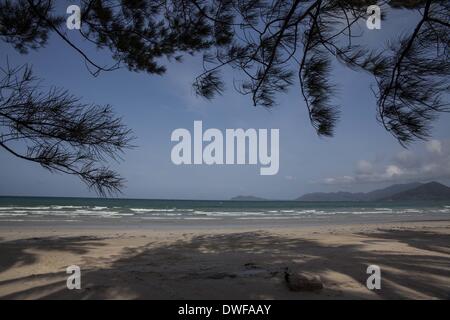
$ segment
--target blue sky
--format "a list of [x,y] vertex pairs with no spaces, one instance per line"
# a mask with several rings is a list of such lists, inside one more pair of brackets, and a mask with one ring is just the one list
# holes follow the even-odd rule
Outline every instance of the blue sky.
[[[334,79],[340,87],[336,100],[342,107],[341,118],[333,138],[319,138],[309,123],[305,106],[297,86],[292,87],[289,93],[278,95],[278,105],[271,110],[252,106],[249,96],[240,96],[229,82],[225,94],[211,101],[196,97],[191,86],[194,77],[201,72],[200,60],[195,57],[185,59],[184,63],[170,63],[164,77],[130,72],[125,69],[100,74],[97,78],[91,76],[80,56],[56,37],[52,37],[47,47],[21,56],[8,45],[0,41],[0,59],[4,62],[7,56],[11,64],[31,63],[36,75],[44,79],[43,86],[55,86],[65,88],[88,103],[111,104],[116,112],[134,132],[136,149],[128,150],[123,156],[123,162],[111,164],[128,181],[121,197],[135,198],[226,199],[239,194],[259,196],[274,199],[292,199],[306,192],[343,190],[352,191],[365,191],[397,182],[439,180],[448,184],[450,175],[450,136],[449,115],[442,115],[435,125],[432,142],[416,142],[408,150],[404,150],[389,133],[385,131],[377,121],[375,100],[369,86],[374,81],[367,75],[348,70],[337,64]],[[171,162],[170,153],[174,144],[170,140],[171,131],[178,128],[192,129],[194,120],[202,120],[204,128],[253,128],[280,129],[280,170],[276,176],[260,176],[258,166],[176,166]],[[20,160],[0,150],[0,195],[64,196],[97,196],[75,177],[49,173],[35,164]],[[365,32],[363,39],[373,46],[382,46],[393,30],[408,29],[415,17],[403,14],[392,14],[383,22],[381,30]],[[99,61],[109,62],[108,52],[100,52],[90,49],[90,53]],[[79,41],[77,33],[67,33],[75,42]],[[225,75],[230,79],[237,75],[230,74]]]

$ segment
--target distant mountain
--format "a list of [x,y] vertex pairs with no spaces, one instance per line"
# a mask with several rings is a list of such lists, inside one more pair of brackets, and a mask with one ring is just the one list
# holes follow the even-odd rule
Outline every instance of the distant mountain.
[[267,199],[257,197],[253,196],[243,196],[239,195],[241,196],[237,196],[230,199],[232,201],[267,201]]
[[373,201],[378,200],[389,197],[402,192],[416,188],[422,185],[422,183],[414,182],[416,183],[401,184],[397,184],[390,186],[386,188],[375,190],[366,194],[366,200],[369,201]]
[[426,184],[418,183],[398,184],[387,187],[388,188],[379,189],[366,193],[335,192],[331,193],[312,193],[306,194],[296,199],[298,201],[391,201],[414,200],[450,200],[448,193],[450,189],[444,185],[436,182],[432,182]]
[[316,193],[312,193],[306,194],[296,199],[296,201],[364,201],[365,199],[366,194],[364,193],[337,192],[328,193],[318,192]]
[[386,201],[417,201],[426,200],[430,201],[432,200],[436,201],[443,200],[450,200],[450,188],[444,185],[437,182],[431,182],[429,183],[423,184],[415,188],[398,193],[384,198],[379,200]]

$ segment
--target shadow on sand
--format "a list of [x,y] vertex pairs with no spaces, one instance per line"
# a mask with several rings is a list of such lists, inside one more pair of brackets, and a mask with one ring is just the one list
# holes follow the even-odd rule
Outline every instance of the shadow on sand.
[[[401,299],[413,295],[446,299],[450,298],[448,283],[450,275],[450,235],[424,231],[392,230],[381,230],[373,233],[357,234],[362,240],[353,244],[337,245],[325,245],[315,240],[283,237],[261,231],[226,234],[203,235],[165,245],[148,244],[137,248],[125,248],[120,256],[113,259],[103,268],[82,270],[82,290],[68,290],[60,279],[66,275],[64,271],[54,274],[40,274],[32,277],[33,281],[47,280],[45,284],[39,285],[7,295],[1,295],[1,286],[30,281],[29,277],[0,281],[0,298],[7,299],[41,298],[46,299],[110,299],[114,298],[155,299],[267,299],[378,298]],[[36,256],[30,253],[30,248],[68,251],[82,255],[87,254],[90,248],[101,244],[99,238],[77,237],[73,238],[45,238],[0,242],[0,254],[1,258],[0,273],[14,266],[36,263]],[[320,294],[288,291],[283,276],[286,267],[321,275],[325,288]],[[371,263],[382,267],[382,289],[375,291],[365,290],[366,269]],[[422,250],[416,254],[405,254],[401,252],[363,249],[366,245],[375,244],[382,245],[389,240]]]

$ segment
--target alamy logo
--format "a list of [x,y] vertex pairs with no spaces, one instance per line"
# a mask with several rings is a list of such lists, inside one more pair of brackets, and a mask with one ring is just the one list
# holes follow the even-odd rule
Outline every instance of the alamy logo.
[[69,290],[77,289],[77,290],[81,289],[81,271],[79,266],[75,265],[70,265],[72,266],[67,267],[66,272],[67,274],[71,274],[67,279],[66,285]]
[[367,14],[369,14],[369,16],[366,22],[366,25],[369,30],[380,29],[381,29],[381,8],[377,5],[372,5],[367,8]]
[[71,5],[67,8],[66,13],[71,15],[66,19],[66,25],[69,30],[80,30],[81,28],[81,10],[79,6],[75,5]]
[[367,274],[371,274],[368,278],[366,282],[366,285],[369,290],[372,290],[377,289],[377,290],[381,289],[381,270],[379,266],[375,265],[369,265],[366,271]]
[[[222,133],[219,129],[211,128],[203,132],[203,126],[202,121],[194,121],[194,128],[193,139],[189,130],[180,128],[173,131],[171,137],[171,142],[178,142],[173,148],[171,154],[171,160],[176,165],[189,165],[193,164],[198,165],[202,164],[211,165],[234,165],[232,164],[242,165],[247,164],[252,165],[261,164],[260,175],[276,175],[279,170],[279,129],[270,129],[270,137],[267,129],[225,129],[225,150],[224,147],[224,137]],[[203,148],[203,142],[209,143]]]

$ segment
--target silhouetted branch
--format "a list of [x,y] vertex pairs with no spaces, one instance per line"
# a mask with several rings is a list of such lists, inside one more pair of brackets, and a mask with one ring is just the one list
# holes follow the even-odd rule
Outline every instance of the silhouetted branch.
[[12,68],[8,66],[0,71],[0,146],[12,154],[23,159],[38,163],[48,170],[61,172],[78,176],[90,187],[102,195],[109,193],[120,191],[124,181],[118,174],[106,167],[100,164],[108,158],[119,159],[120,153],[126,148],[130,147],[131,133],[113,113],[109,106],[85,105],[65,90],[53,89],[47,92],[41,92],[37,79],[33,77],[31,69],[27,66]]
[[338,118],[338,106],[332,104],[336,87],[329,81],[333,76],[333,58],[352,69],[372,73],[378,88],[374,93],[377,99],[379,121],[404,145],[413,140],[427,138],[432,122],[439,113],[447,111],[446,95],[449,89],[448,60],[450,5],[447,0],[386,0],[377,2],[383,13],[392,10],[416,10],[422,15],[408,36],[397,35],[390,47],[372,51],[351,40],[362,35],[356,29],[366,22],[368,6],[375,2],[367,0],[312,0],[308,1],[224,0],[163,0],[157,1],[81,0],[82,28],[79,35],[99,49],[108,49],[116,63],[110,67],[103,67],[88,57],[80,46],[74,45],[59,27],[63,17],[54,15],[53,0],[0,0],[0,38],[12,44],[20,51],[45,45],[49,32],[54,32],[85,59],[88,65],[95,68],[93,74],[125,66],[131,71],[143,71],[154,74],[163,74],[166,68],[163,62],[173,58],[179,62],[184,54],[202,53],[204,70],[193,82],[196,93],[210,99],[223,92],[225,85],[221,77],[223,68],[229,67],[240,76],[233,82],[238,92],[251,97],[253,104],[269,108],[275,105],[277,94],[288,90],[294,83],[294,74],[298,74],[301,89],[312,124],[319,135],[331,136]]

